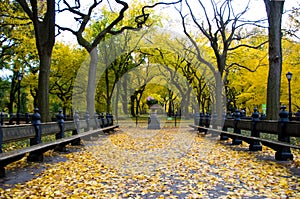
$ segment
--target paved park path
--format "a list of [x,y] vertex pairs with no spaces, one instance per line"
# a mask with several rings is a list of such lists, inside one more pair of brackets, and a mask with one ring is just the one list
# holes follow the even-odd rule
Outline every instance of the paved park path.
[[110,135],[102,135],[84,141],[84,146],[78,147],[69,147],[71,153],[59,154],[52,152],[47,153],[46,162],[42,164],[28,163],[22,160],[8,167],[7,178],[1,182],[0,198],[296,198],[300,198],[300,176],[292,172],[294,166],[299,166],[300,158],[299,153],[294,153],[296,161],[284,162],[274,161],[274,152],[264,147],[262,152],[247,152],[247,144],[240,146],[232,146],[225,142],[221,142],[215,137],[199,135],[190,128],[184,127],[182,128],[169,128],[158,130],[149,130],[145,128],[123,128]]

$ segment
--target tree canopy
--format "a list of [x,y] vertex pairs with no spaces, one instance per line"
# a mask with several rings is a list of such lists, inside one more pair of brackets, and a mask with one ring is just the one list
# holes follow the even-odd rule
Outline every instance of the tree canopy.
[[[292,87],[297,84],[299,57],[296,53],[299,46],[297,38],[289,35],[297,36],[298,10],[297,6],[290,13],[290,29],[272,41],[282,41],[282,54],[279,62],[271,58],[279,53],[272,52],[274,46],[281,46],[281,44],[270,42],[273,12],[278,3],[281,13],[283,9],[283,3],[264,1],[269,18],[267,26],[266,19],[247,19],[251,1],[238,9],[234,1],[226,1],[194,2],[186,0],[175,2],[133,1],[129,3],[118,0],[110,3],[98,1],[89,4],[78,1],[71,2],[50,0],[43,2],[17,0],[15,1],[1,1],[1,54],[0,61],[2,70],[11,70],[11,77],[1,77],[1,87],[10,92],[1,92],[1,107],[10,112],[15,112],[17,89],[16,74],[21,71],[25,74],[21,84],[22,92],[27,93],[24,111],[39,107],[44,121],[49,120],[50,112],[55,112],[61,107],[65,114],[72,114],[76,108],[84,112],[88,110],[92,116],[94,112],[117,112],[134,115],[148,112],[145,100],[150,95],[156,96],[166,112],[170,115],[177,111],[185,115],[199,111],[212,113],[218,111],[231,111],[238,108],[244,108],[251,112],[254,107],[261,109],[261,104],[267,104],[272,113],[267,110],[267,115],[273,115],[276,120],[280,104],[288,104],[286,72],[290,70],[293,74]],[[72,43],[54,42],[55,34],[63,34],[63,30],[71,32],[77,40]],[[56,15],[71,16],[73,22],[65,23],[55,21]],[[177,13],[167,14],[162,11],[153,10],[158,6],[177,9]],[[292,111],[297,111],[300,105],[297,100],[298,92],[293,91]],[[177,27],[176,33],[163,27]],[[74,104],[74,97],[78,98],[81,104]],[[176,25],[165,23],[175,21]],[[269,35],[265,30],[269,26]],[[140,85],[135,88],[133,84]],[[275,100],[270,103],[268,99]],[[275,74],[276,78],[269,74]]]

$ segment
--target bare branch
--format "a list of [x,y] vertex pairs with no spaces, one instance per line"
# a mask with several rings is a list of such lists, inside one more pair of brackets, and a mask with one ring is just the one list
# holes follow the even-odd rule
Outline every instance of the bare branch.
[[257,49],[264,45],[264,44],[268,43],[268,39],[267,41],[265,41],[262,43],[256,46],[254,46],[246,44],[241,44],[231,48],[228,48],[228,50],[235,50],[241,47],[245,47],[253,49]]
[[32,21],[34,20],[33,14],[28,5],[26,1],[27,0],[17,0],[17,1],[21,6],[25,12]]
[[180,17],[181,15],[182,23],[182,27],[183,25],[185,35],[186,35],[191,42],[195,48],[197,53],[196,54],[197,57],[199,61],[200,61],[205,64],[213,71],[215,71],[214,67],[207,61],[206,60],[202,58],[200,50],[197,45],[197,43],[191,36],[187,31],[185,23],[185,16],[183,16],[182,12],[179,11]]
[[254,70],[249,68],[248,67],[235,62],[231,63],[227,68],[228,69],[234,66],[239,66],[237,67],[242,68],[248,70],[250,72],[256,72],[258,68],[262,66],[263,65],[257,65],[255,69]]

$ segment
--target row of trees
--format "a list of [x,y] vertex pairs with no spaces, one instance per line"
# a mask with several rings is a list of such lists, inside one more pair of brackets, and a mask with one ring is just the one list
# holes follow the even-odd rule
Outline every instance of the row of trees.
[[[13,71],[12,80],[21,69],[26,74],[22,85],[29,95],[23,97],[32,102],[32,106],[39,106],[45,121],[49,119],[49,99],[52,108],[62,106],[64,111],[76,109],[88,110],[90,114],[99,111],[117,111],[121,108],[126,115],[129,109],[131,116],[145,111],[144,101],[146,97],[155,91],[167,112],[181,111],[187,113],[192,110],[223,112],[225,107],[241,107],[250,108],[266,101],[268,106],[267,113],[270,119],[277,118],[279,107],[282,58],[281,53],[281,17],[284,1],[264,1],[268,15],[269,33],[268,38],[261,27],[265,20],[246,20],[242,18],[249,8],[247,4],[241,12],[236,13],[232,1],[225,0],[220,3],[210,1],[213,17],[209,16],[208,5],[198,2],[197,7],[191,6],[190,1],[184,0],[176,2],[147,2],[133,1],[130,8],[127,2],[116,0],[114,6],[112,2],[105,6],[102,1],[95,1],[88,7],[78,0],[73,2],[48,0],[43,2],[16,0],[18,1],[3,1],[1,7],[4,11],[1,17],[2,23],[1,27],[2,37],[1,62],[3,67]],[[167,5],[174,4],[179,17],[180,16],[185,38],[175,37],[158,31],[157,26],[164,20],[149,9],[162,4]],[[68,31],[75,35],[80,47],[59,43],[54,44],[55,38],[55,24],[58,31]],[[55,13],[61,14],[67,12],[74,15],[76,27],[67,27],[55,22]],[[15,81],[2,81],[1,86],[7,90],[10,84],[11,97],[7,101],[9,112],[13,111],[16,89]],[[136,34],[131,34],[130,30],[139,30],[150,25],[155,28]],[[292,48],[296,47],[295,42],[286,41],[286,45]],[[252,76],[261,77],[257,86],[253,80]],[[268,82],[267,98],[262,87]],[[270,67],[267,82],[265,72]],[[267,52],[269,52],[269,67],[267,59]],[[200,18],[197,13],[203,13]],[[3,96],[1,103],[5,104]],[[112,37],[119,34],[123,36]],[[36,42],[36,48],[32,48]]]

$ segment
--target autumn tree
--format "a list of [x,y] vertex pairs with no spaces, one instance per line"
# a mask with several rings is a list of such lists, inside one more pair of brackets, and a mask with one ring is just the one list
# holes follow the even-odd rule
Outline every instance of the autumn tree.
[[[88,82],[86,99],[87,103],[87,110],[90,114],[94,114],[95,102],[94,103],[95,95],[95,90],[96,86],[95,82],[96,76],[96,67],[98,62],[98,58],[97,45],[104,40],[106,36],[111,35],[115,35],[123,33],[126,30],[140,30],[146,23],[149,17],[149,12],[147,12],[147,8],[152,8],[158,5],[163,4],[173,4],[171,3],[155,3],[154,5],[146,6],[139,4],[140,7],[136,8],[140,10],[140,12],[133,15],[129,14],[129,6],[127,2],[119,0],[115,0],[116,5],[112,6],[110,3],[109,6],[114,9],[110,12],[117,13],[109,22],[105,16],[93,16],[100,10],[96,10],[101,6],[98,5],[102,4],[103,6],[103,1],[94,1],[87,9],[83,9],[83,7],[79,1],[75,1],[75,3],[71,4],[66,1],[61,2],[64,5],[59,5],[59,12],[63,13],[67,12],[75,15],[74,18],[78,25],[78,29],[76,30],[72,28],[60,25],[58,26],[60,30],[68,31],[75,35],[79,44],[80,45],[85,48],[90,55],[90,60],[88,78]],[[94,33],[94,37],[87,39],[85,36],[86,31],[89,26],[89,22],[94,21],[100,21],[98,29]]]
[[44,2],[32,0],[28,1],[24,0],[16,0],[21,6],[28,17],[31,20],[34,27],[34,31],[36,42],[36,47],[38,52],[39,58],[39,62],[38,89],[38,95],[37,93],[38,101],[38,106],[41,116],[41,120],[44,122],[50,120],[49,109],[49,81],[50,71],[51,57],[53,48],[55,41],[55,0],[48,0]]
[[86,53],[82,49],[74,47],[74,45],[66,45],[62,43],[57,43],[54,47],[52,58],[52,63],[50,75],[50,85],[49,92],[57,98],[59,99],[60,103],[59,103],[65,115],[67,110],[72,110],[72,99],[74,82],[76,77],[77,71],[86,57]]
[[[261,113],[262,104],[266,104],[266,98],[265,89],[267,86],[268,58],[268,46],[269,45],[265,44],[256,49],[248,48],[241,48],[237,49],[230,54],[227,59],[229,64],[227,68],[231,70],[226,70],[226,75],[227,75],[225,87],[227,99],[227,110],[233,112],[237,108],[247,109],[248,113],[252,112],[254,107],[257,107]],[[244,44],[250,44],[254,46],[259,45],[265,41],[268,40],[268,36],[262,31],[257,31],[256,34],[249,38],[245,39]]]
[[281,39],[282,35],[281,28],[282,16],[284,4],[284,0],[264,0],[265,3],[269,26],[268,28],[269,40],[269,72],[268,76],[267,97],[267,119],[279,119],[280,101],[280,88],[282,69],[282,54]]
[[[7,1],[3,1],[1,5],[1,48],[1,67],[2,67],[10,71],[11,75],[10,99],[6,106],[7,106],[9,113],[13,113],[14,102],[17,104],[16,99],[16,95],[19,85],[17,83],[16,76],[18,72],[22,72],[24,76],[22,83],[22,90],[26,84],[27,86],[27,75],[37,68],[36,59],[37,61],[37,52],[35,48],[31,47],[35,45],[34,34],[34,30],[31,22],[22,9],[22,7],[15,1],[10,3]],[[21,103],[20,106],[21,108],[21,112],[27,111],[25,103]],[[26,102],[26,96],[23,101],[23,96],[21,101]],[[21,96],[26,95],[23,91]]]
[[[159,49],[161,48],[153,49],[149,49],[149,54],[151,54],[153,58],[152,59],[154,63],[161,65],[160,70],[162,76],[167,80],[167,84],[172,85],[172,91],[169,87],[169,99],[168,103],[171,104],[175,98],[174,92],[179,94],[176,94],[182,97],[177,97],[177,101],[180,99],[180,113],[184,116],[188,116],[192,90],[202,86],[204,86],[200,84],[203,82],[198,82],[197,80],[199,73],[197,73],[197,68],[190,62],[185,58],[189,55],[182,56],[182,54],[176,54],[175,49],[173,52],[165,50],[170,47],[166,47],[166,49]],[[159,37],[166,37],[165,40],[166,45],[170,45],[173,44],[171,48],[176,48],[176,40],[169,40],[168,42],[167,35],[162,35]],[[202,97],[197,97],[199,100]],[[203,93],[197,93],[201,95]],[[201,102],[198,101],[197,104]]]
[[[133,68],[138,66],[143,63],[143,59],[137,59],[133,56],[139,44],[143,37],[149,31],[142,31],[142,30],[138,32],[126,31],[122,34],[113,37],[107,38],[105,42],[100,43],[98,46],[98,51],[102,52],[99,56],[99,62],[103,63],[107,63],[107,67],[103,73],[100,79],[101,83],[98,84],[97,93],[96,99],[99,101],[105,99],[106,107],[106,112],[111,112],[111,106],[113,94],[118,83],[123,75]],[[127,101],[125,97],[124,104],[127,105]],[[101,97],[99,96],[99,92],[102,92]]]
[[[194,46],[195,52],[197,59],[208,67],[214,75],[215,81],[215,109],[220,117],[224,109],[224,101],[222,100],[223,92],[223,85],[227,77],[225,72],[228,65],[227,60],[228,54],[232,51],[242,47],[257,48],[261,45],[253,46],[249,44],[241,43],[242,40],[251,36],[254,33],[245,27],[254,26],[262,20],[244,20],[243,18],[249,7],[249,2],[245,4],[244,8],[239,13],[235,10],[232,1],[226,0],[219,2],[212,0],[206,4],[202,1],[198,1],[197,5],[190,6],[192,5],[186,0],[178,10],[182,20],[182,24],[185,34]],[[188,21],[190,19],[199,32],[203,34],[207,39],[210,46],[213,52],[214,58],[214,62],[203,57],[201,47],[198,42],[195,30],[189,29]],[[188,11],[187,16],[182,8],[186,4]]]

